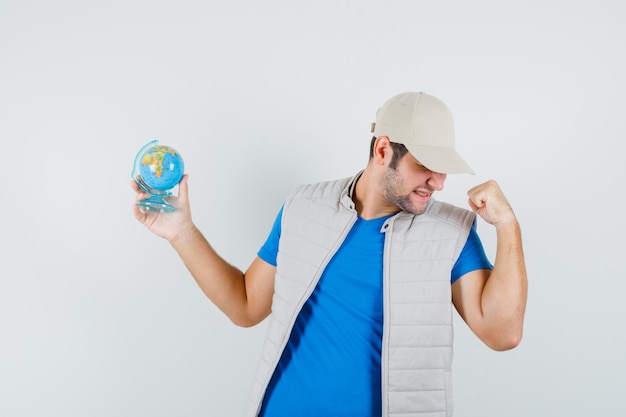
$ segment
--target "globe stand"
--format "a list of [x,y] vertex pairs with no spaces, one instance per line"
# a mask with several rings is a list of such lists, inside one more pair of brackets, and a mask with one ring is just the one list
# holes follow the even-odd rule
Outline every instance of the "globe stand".
[[145,211],[154,211],[168,213],[174,212],[175,208],[165,200],[161,197],[155,196],[150,197],[136,202],[137,206]]
[[184,164],[179,154],[173,149],[167,146],[159,145],[157,139],[145,145],[136,155],[132,175],[133,180],[137,183],[141,190],[150,195],[149,197],[136,202],[137,207],[145,211],[150,211],[170,213],[175,211],[175,207],[164,198],[173,195],[172,191],[180,181],[184,172]]

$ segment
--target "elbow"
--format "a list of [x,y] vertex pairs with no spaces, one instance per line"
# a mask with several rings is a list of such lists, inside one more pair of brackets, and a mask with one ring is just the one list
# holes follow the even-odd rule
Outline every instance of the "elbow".
[[247,328],[253,327],[256,323],[249,319],[250,318],[238,317],[229,317],[232,323],[238,327]]
[[498,337],[494,337],[489,340],[484,341],[486,345],[490,348],[495,351],[501,352],[511,350],[519,346],[521,342],[522,338],[522,332],[520,331],[511,334],[501,335]]
[[266,316],[253,316],[246,314],[240,314],[238,315],[229,315],[228,317],[232,323],[239,327],[244,328],[248,328],[253,327],[260,323],[264,320]]
[[245,328],[249,328],[254,326],[259,323],[248,320],[230,320],[238,327]]

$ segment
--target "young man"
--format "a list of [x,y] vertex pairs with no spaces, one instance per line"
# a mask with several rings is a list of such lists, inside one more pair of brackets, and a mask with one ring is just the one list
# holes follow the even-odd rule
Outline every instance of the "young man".
[[[253,326],[272,314],[268,333],[249,404],[249,416],[288,416],[451,416],[452,303],[473,332],[493,350],[507,350],[520,344],[528,288],[519,225],[497,182],[489,181],[468,191],[470,211],[433,200],[432,194],[443,189],[446,174],[473,172],[454,149],[454,133],[450,111],[440,100],[427,94],[409,92],[392,97],[378,110],[368,163],[363,171],[350,178],[299,187],[287,199],[265,244],[245,273],[221,259],[194,225],[190,213],[186,176],[181,182],[178,196],[170,201],[176,208],[176,213],[141,212],[135,205],[134,216],[156,234],[170,241],[205,294],[237,325]],[[488,261],[474,227],[476,213],[497,229],[497,251],[493,267]],[[145,197],[133,182],[138,199]]]

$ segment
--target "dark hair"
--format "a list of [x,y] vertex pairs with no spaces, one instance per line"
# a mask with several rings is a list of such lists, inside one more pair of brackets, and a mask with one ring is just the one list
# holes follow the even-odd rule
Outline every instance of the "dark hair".
[[[390,141],[391,146],[393,151],[392,159],[391,159],[389,167],[395,170],[397,166],[398,162],[408,151],[408,150],[404,144],[395,143]],[[373,151],[375,142],[377,138],[376,136],[373,136],[370,145],[369,159],[371,160],[373,157]]]

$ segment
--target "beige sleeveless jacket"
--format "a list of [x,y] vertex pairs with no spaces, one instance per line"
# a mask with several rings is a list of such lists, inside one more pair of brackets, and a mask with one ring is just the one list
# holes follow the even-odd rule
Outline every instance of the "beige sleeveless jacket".
[[[452,416],[451,380],[452,346],[453,340],[450,272],[464,245],[475,216],[473,212],[431,200],[425,213],[418,215],[401,212],[388,219],[380,231],[385,234],[383,275],[384,285],[384,325],[381,357],[383,417],[447,417]],[[268,333],[253,385],[247,416],[258,416],[268,383],[281,356],[299,312],[313,291],[325,267],[338,249],[358,216],[351,197],[357,177],[300,187],[285,202],[282,218],[282,232],[279,245],[273,301]]]

